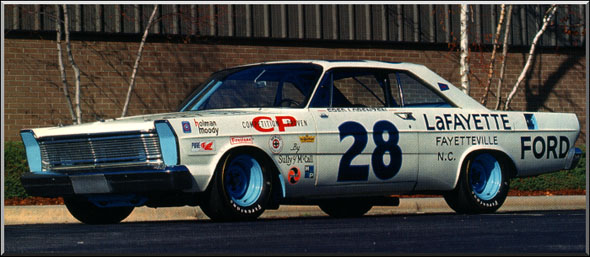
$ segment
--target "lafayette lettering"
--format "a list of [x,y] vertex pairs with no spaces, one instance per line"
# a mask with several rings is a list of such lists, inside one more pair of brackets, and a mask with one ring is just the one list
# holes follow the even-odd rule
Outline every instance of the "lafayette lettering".
[[424,119],[427,130],[511,130],[510,122],[507,114],[466,114],[468,115],[460,114],[444,114],[441,116],[434,116],[434,119],[429,120],[427,115],[424,113]]

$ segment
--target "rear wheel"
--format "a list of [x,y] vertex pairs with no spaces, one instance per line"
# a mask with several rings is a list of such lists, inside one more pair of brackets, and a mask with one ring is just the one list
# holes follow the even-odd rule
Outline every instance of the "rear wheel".
[[215,221],[244,220],[253,220],[260,216],[264,211],[269,201],[272,182],[269,169],[263,159],[251,153],[244,151],[240,151],[231,154],[226,157],[216,171],[208,189],[205,193],[205,198],[200,207],[207,216]]
[[372,204],[362,200],[362,199],[332,199],[319,204],[320,209],[327,214],[332,217],[338,218],[342,218],[361,217],[366,213],[372,208]]
[[490,153],[479,153],[468,158],[462,170],[457,187],[454,190],[444,194],[444,198],[450,207],[458,213],[470,213],[474,214],[481,213],[490,213],[494,212],[501,207],[507,196],[509,188],[508,166],[497,155]]
[[73,217],[82,222],[88,224],[114,224],[118,223],[130,215],[134,208],[133,206],[125,207],[107,207],[103,208],[97,206],[85,199],[81,198],[64,198],[64,202],[68,210]]

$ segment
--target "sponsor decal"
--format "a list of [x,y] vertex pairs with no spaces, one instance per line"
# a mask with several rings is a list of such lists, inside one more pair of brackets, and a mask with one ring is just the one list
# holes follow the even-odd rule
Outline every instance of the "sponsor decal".
[[280,132],[284,132],[287,128],[292,127],[307,127],[308,125],[307,120],[297,120],[291,116],[275,116],[274,119],[270,117],[266,116],[259,116],[250,121],[242,121],[242,128],[253,128],[261,132],[274,132],[276,128]]
[[441,91],[445,91],[449,89],[449,86],[446,84],[442,83],[438,83],[438,85]]
[[525,155],[530,155],[531,152],[536,159],[540,159],[544,158],[549,159],[551,158],[556,159],[562,159],[566,157],[568,152],[570,148],[570,142],[568,138],[564,136],[547,136],[546,138],[542,136],[538,136],[534,137],[534,139],[530,136],[521,136],[521,159],[525,159]]
[[194,118],[194,123],[198,130],[199,134],[214,134],[218,137],[219,129],[217,126],[216,121],[210,121],[204,120],[198,121],[195,119]]
[[244,136],[240,137],[230,137],[230,143],[231,145],[242,144],[253,144],[253,138],[250,136]]
[[202,142],[192,142],[191,151],[194,152],[205,152],[214,151],[214,141],[204,141]]
[[304,171],[305,175],[303,176],[306,178],[314,178],[315,173],[314,170],[314,166],[312,165],[306,165]]
[[427,130],[437,130],[441,131],[448,130],[511,130],[510,123],[507,114],[470,114],[466,115],[460,114],[444,114],[440,116],[435,116],[429,120],[428,115],[423,114],[424,119]]
[[310,136],[306,134],[305,136],[300,136],[299,138],[301,143],[314,143],[315,141],[315,136]]
[[269,142],[269,147],[272,153],[279,154],[282,150],[283,146],[283,142],[281,136],[277,135],[273,135],[275,136],[270,137]]
[[182,121],[182,126],[184,134],[185,133],[190,133],[192,132],[191,129],[190,123],[187,121]]
[[279,155],[278,158],[278,163],[281,164],[285,164],[289,166],[291,166],[297,164],[306,164],[313,163],[313,155],[305,154],[285,154],[283,155]]
[[294,167],[291,167],[289,171],[288,178],[290,184],[296,184],[299,180],[301,175],[299,170],[297,167],[293,166]]

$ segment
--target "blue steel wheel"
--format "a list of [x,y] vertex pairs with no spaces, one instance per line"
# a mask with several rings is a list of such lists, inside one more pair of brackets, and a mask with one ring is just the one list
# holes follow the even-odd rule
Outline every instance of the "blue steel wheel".
[[483,200],[489,200],[494,198],[498,193],[501,186],[502,178],[502,170],[498,161],[490,154],[479,154],[471,163],[469,174],[469,182],[474,193],[478,197]]
[[505,200],[509,189],[509,172],[508,158],[497,153],[489,152],[480,152],[469,156],[462,167],[459,181],[455,189],[444,194],[444,198],[449,206],[458,213],[468,213],[472,214],[483,213],[491,213],[499,209]]
[[264,184],[262,168],[257,160],[249,155],[243,154],[236,157],[231,161],[226,170],[224,179],[226,192],[233,202],[242,207],[248,207],[257,202],[261,195]]
[[240,149],[226,155],[219,163],[212,180],[201,200],[200,207],[203,212],[210,218],[215,221],[230,221],[253,220],[259,217],[265,210],[270,201],[272,183],[271,174],[272,169],[269,161],[261,155],[247,149]]

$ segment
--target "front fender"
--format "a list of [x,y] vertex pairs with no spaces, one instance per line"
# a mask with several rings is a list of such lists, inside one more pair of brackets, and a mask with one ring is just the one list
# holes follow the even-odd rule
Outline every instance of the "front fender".
[[[257,144],[243,144],[233,145],[229,143],[229,140],[224,140],[216,139],[215,143],[217,144],[214,154],[200,154],[188,155],[183,159],[187,168],[188,168],[194,178],[195,183],[188,192],[202,192],[206,190],[213,177],[218,165],[228,153],[239,149],[248,148],[263,154],[267,157],[268,161],[272,162],[273,168],[277,168],[278,164],[275,159],[271,157],[270,151]],[[222,142],[227,141],[226,144]]]

